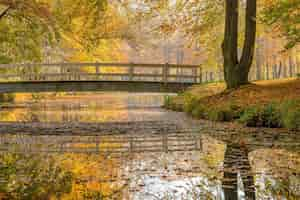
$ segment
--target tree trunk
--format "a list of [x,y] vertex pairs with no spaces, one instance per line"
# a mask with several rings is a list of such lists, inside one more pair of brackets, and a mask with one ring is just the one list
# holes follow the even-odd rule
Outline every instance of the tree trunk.
[[226,9],[225,30],[223,46],[224,66],[224,75],[226,84],[228,89],[235,88],[248,83],[248,75],[253,61],[255,45],[256,33],[256,24],[257,0],[247,0],[246,11],[246,23],[245,38],[242,55],[240,61],[238,59],[237,52],[238,30],[238,15],[239,17],[238,8],[239,10],[238,0],[226,0]]
[[238,82],[239,73],[238,66],[238,54],[237,50],[238,42],[238,9],[239,5],[238,4],[239,0],[226,0],[226,8],[225,29],[223,46],[224,68],[224,78],[228,88],[231,88],[237,85],[236,80]]
[[289,77],[293,77],[294,75],[294,66],[292,56],[291,54],[289,57]]
[[265,65],[266,69],[266,80],[267,80],[271,79],[269,77],[269,72],[270,74],[269,70],[270,72],[269,67],[269,63],[267,59],[266,66]]
[[258,39],[257,41],[256,54],[256,80],[261,80],[262,78],[262,52],[261,50],[263,43],[262,39]]
[[289,75],[286,74],[288,74],[287,69],[286,62],[284,62],[285,60],[281,62],[281,66],[283,67],[283,78],[285,78]]
[[298,56],[297,57],[297,52],[296,54],[296,68],[297,74],[300,74],[300,60]]

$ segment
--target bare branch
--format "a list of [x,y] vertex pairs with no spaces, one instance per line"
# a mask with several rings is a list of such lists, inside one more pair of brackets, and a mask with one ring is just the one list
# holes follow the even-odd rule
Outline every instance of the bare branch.
[[7,14],[11,7],[10,6],[6,8],[0,15],[0,19],[1,19]]

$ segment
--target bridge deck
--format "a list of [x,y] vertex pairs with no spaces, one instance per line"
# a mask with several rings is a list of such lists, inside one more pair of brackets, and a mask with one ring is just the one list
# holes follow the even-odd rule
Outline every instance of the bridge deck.
[[37,81],[33,82],[20,82],[0,83],[0,93],[21,92],[54,92],[85,91],[109,91],[132,92],[159,92],[176,93],[184,91],[187,88],[193,85],[193,83],[166,83],[168,84],[157,82],[145,82],[115,81]]

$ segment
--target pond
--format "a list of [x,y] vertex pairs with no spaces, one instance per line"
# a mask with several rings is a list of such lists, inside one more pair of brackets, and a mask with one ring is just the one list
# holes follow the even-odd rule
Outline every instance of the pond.
[[238,130],[233,132],[224,130],[222,132],[212,124],[208,127],[213,134],[203,131],[202,127],[207,127],[206,122],[193,120],[181,113],[167,111],[161,108],[165,94],[143,93],[139,94],[129,93],[42,93],[38,94],[15,94],[14,102],[2,104],[0,112],[0,124],[7,127],[0,129],[0,199],[93,199],[130,199],[134,200],[179,199],[214,199],[218,200],[229,199],[300,199],[300,136],[296,133],[277,134],[257,133],[246,135],[240,135]]

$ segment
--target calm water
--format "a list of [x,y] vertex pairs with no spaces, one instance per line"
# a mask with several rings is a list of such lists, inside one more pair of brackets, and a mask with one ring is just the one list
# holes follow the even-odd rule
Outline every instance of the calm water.
[[[238,133],[210,134],[205,134],[200,131],[201,123],[190,119],[181,113],[169,112],[160,108],[165,95],[158,94],[96,93],[65,93],[61,94],[17,94],[14,103],[3,105],[0,111],[0,122],[39,123],[50,125],[56,123],[70,124],[77,123],[89,126],[96,123],[133,122],[140,125],[144,131],[138,133],[134,131],[123,132],[114,127],[115,134],[102,134],[97,136],[47,135],[34,136],[26,134],[2,134],[0,138],[0,199],[63,199],[68,200],[99,199],[132,199],[136,200],[177,199],[221,199],[300,199],[300,137],[296,134],[287,134],[278,136],[258,134],[240,137]],[[172,126],[167,129],[157,129],[161,126]]]

